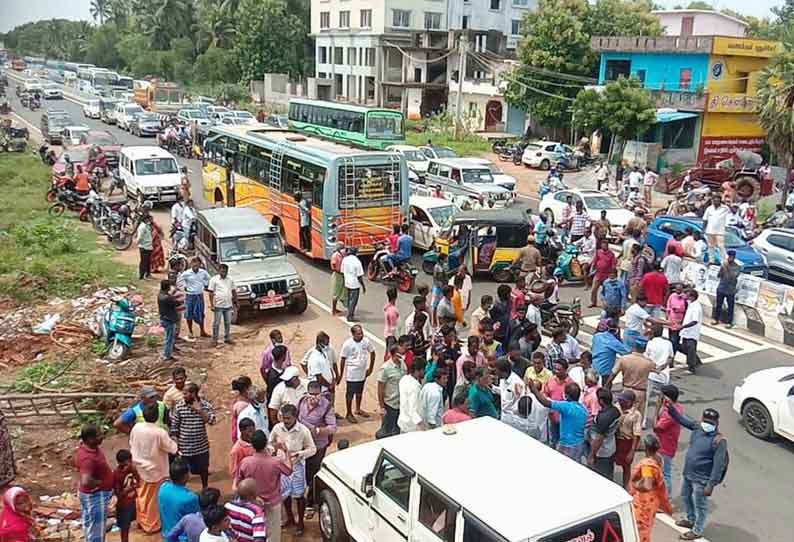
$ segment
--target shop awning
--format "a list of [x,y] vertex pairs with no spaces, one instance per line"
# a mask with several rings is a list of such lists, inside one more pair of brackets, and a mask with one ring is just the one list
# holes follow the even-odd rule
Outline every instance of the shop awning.
[[697,117],[699,115],[696,113],[687,112],[671,111],[661,111],[657,110],[656,117],[656,123],[667,123],[685,119]]

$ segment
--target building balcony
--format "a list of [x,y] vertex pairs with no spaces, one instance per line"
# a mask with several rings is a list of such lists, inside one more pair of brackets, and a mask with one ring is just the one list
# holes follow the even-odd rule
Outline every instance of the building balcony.
[[677,36],[648,37],[642,36],[623,36],[617,37],[591,36],[591,46],[595,51],[602,52],[675,53],[700,53],[711,54],[714,38],[710,36],[689,36],[685,37]]
[[651,96],[654,100],[657,108],[669,108],[687,111],[703,112],[706,107],[706,101],[707,97],[705,93],[701,92],[672,91],[668,90],[650,90]]
[[713,113],[754,113],[758,102],[756,97],[741,93],[713,93],[708,95],[707,106],[707,111]]

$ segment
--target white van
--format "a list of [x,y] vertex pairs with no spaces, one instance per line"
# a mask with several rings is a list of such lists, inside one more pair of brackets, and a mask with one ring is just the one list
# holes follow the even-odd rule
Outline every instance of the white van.
[[85,117],[95,119],[100,119],[101,113],[100,100],[96,99],[87,101],[83,107],[83,113]]
[[[488,416],[456,424],[450,433],[447,428],[407,433],[354,446],[326,456],[315,480],[315,495],[319,495],[319,523],[324,541],[389,542],[564,542],[582,541],[638,542],[631,497],[623,488],[502,422]],[[521,466],[505,467],[513,458],[521,458]]]
[[140,204],[147,200],[157,203],[170,202],[175,201],[179,192],[181,181],[181,174],[179,165],[175,157],[167,151],[157,146],[134,146],[121,148],[119,162],[119,173],[125,185],[126,193],[129,198],[135,198]]
[[411,194],[409,198],[410,216],[410,232],[414,240],[414,247],[425,250],[430,250],[433,246],[436,238],[447,225],[458,209],[451,201],[442,198],[423,196]]
[[130,122],[135,115],[146,112],[140,105],[133,103],[126,103],[122,102],[117,104],[115,110],[115,115],[116,125],[121,129],[129,131]]

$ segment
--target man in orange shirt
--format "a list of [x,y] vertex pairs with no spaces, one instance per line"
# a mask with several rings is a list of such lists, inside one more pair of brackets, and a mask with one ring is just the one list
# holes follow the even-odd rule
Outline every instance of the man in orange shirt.
[[229,471],[232,478],[232,490],[236,492],[238,480],[238,472],[240,464],[246,457],[253,455],[254,450],[250,442],[255,430],[255,422],[249,418],[241,418],[238,423],[239,433],[239,437],[229,452]]
[[77,164],[76,168],[75,181],[75,189],[78,193],[83,194],[88,194],[92,188],[89,174],[85,172],[81,166]]

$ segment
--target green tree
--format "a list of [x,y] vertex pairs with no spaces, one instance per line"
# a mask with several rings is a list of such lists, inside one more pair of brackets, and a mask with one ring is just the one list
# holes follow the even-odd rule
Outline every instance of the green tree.
[[240,80],[240,68],[234,51],[217,47],[211,47],[197,57],[193,67],[193,79],[201,83],[210,83],[235,82]]
[[143,4],[143,9],[140,16],[143,27],[144,34],[148,36],[153,49],[164,51],[170,49],[172,40],[185,37],[192,38],[194,5],[192,0],[150,0]]
[[90,7],[90,12],[94,20],[97,21],[101,26],[110,15],[110,0],[91,0]]
[[211,47],[219,47],[230,48],[237,30],[235,25],[237,4],[227,1],[220,3],[213,0],[200,0],[198,4],[197,19],[195,30],[196,46],[199,51],[204,51]]
[[85,52],[85,58],[86,62],[99,66],[111,69],[118,69],[124,67],[124,61],[120,54],[117,46],[118,40],[118,31],[113,23],[103,24],[93,32],[87,44]]
[[660,36],[664,31],[658,18],[650,13],[652,6],[641,0],[636,1],[616,0],[601,0],[589,6],[588,25],[587,31],[592,35],[615,36]]
[[[788,169],[787,178],[791,178],[792,170],[794,166],[794,51],[785,51],[772,59],[770,63],[762,72],[758,82],[757,105],[756,112],[759,118],[759,123],[767,133],[767,142],[777,157]],[[788,193],[788,183],[784,183],[781,203],[785,203]]]
[[686,9],[699,10],[706,10],[713,11],[714,7],[710,3],[699,0],[695,0],[688,4]]
[[583,90],[578,94],[573,106],[575,122],[578,126],[589,130],[606,129],[619,139],[618,156],[621,156],[626,141],[633,139],[645,132],[656,119],[656,107],[651,95],[637,78],[620,77],[615,81],[611,82],[600,92],[592,90]]
[[241,0],[238,10],[238,36],[235,49],[239,59],[242,75],[245,80],[261,79],[265,73],[287,73],[293,76],[301,75],[303,71],[303,46],[306,30],[300,18],[288,10],[287,3],[283,0]]
[[131,12],[131,3],[127,0],[109,0],[110,3],[109,8],[109,17],[118,29],[125,29],[128,24]]

